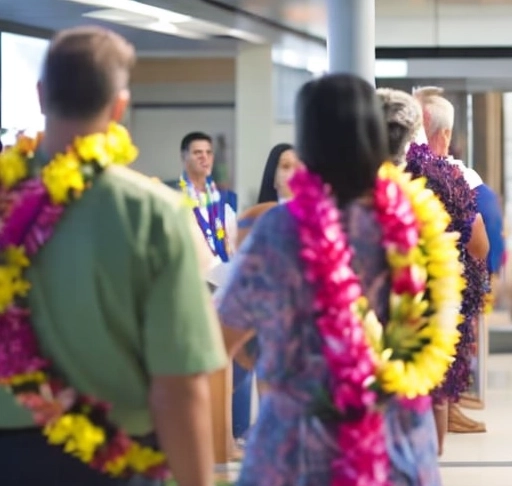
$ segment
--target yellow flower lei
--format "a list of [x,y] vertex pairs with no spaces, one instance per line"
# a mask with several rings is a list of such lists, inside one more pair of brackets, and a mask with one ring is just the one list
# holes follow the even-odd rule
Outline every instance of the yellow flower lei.
[[380,324],[364,298],[357,303],[357,311],[363,320],[368,339],[374,350],[377,363],[376,377],[380,388],[386,393],[413,398],[426,395],[442,383],[456,353],[456,345],[460,337],[456,326],[461,322],[460,310],[465,283],[462,276],[463,269],[458,259],[458,251],[456,245],[459,234],[446,232],[450,218],[439,199],[428,189],[424,177],[412,180],[411,176],[392,164],[386,162],[380,170],[379,176],[395,182],[407,196],[420,227],[418,244],[406,255],[393,251],[387,251],[387,258],[393,273],[412,265],[418,272],[427,271],[419,278],[425,278],[429,295],[422,291],[414,297],[391,295],[390,318],[386,329]]
[[[106,133],[99,133],[77,138],[66,153],[56,155],[41,171],[40,177],[53,203],[59,205],[67,205],[78,199],[93,182],[93,177],[98,168],[103,169],[111,165],[128,165],[136,159],[138,152],[126,128],[111,122]],[[93,461],[98,450],[108,445],[108,438],[105,430],[93,422],[85,412],[79,413],[62,413],[45,424],[43,432],[50,444],[61,446],[65,452],[74,456],[86,464]],[[30,262],[23,247],[7,247],[1,256],[4,263],[0,265],[0,314],[4,313],[14,302],[16,298],[26,296],[31,284],[22,277]],[[34,139],[20,135],[15,146],[0,154],[0,188],[8,191],[27,179],[30,175],[31,169],[29,161],[34,158],[41,136]],[[132,441],[126,453],[115,455],[106,459],[100,470],[115,476],[121,476],[130,471],[143,474],[151,468],[165,466],[165,458],[162,453]],[[45,371],[36,371],[12,376],[7,379],[0,377],[0,385],[12,390],[16,387],[29,384],[36,385],[42,391],[50,378]],[[27,399],[23,393],[15,393],[19,402],[24,404],[34,413],[42,406],[58,406],[58,397],[48,402],[46,398],[36,398],[37,403],[33,402],[34,395],[30,393]]]

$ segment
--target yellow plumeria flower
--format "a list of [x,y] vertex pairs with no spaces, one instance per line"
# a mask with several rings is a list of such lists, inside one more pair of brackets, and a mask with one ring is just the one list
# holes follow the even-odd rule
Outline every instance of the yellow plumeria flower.
[[165,463],[165,456],[161,452],[155,451],[149,448],[140,446],[139,444],[134,443],[128,453],[127,461],[130,467],[137,472],[143,472],[148,469],[158,466]]
[[19,386],[28,383],[43,383],[47,377],[45,373],[41,372],[35,372],[33,373],[29,373],[20,375],[16,375],[9,378],[8,382],[10,386]]
[[95,162],[103,166],[105,166],[111,163],[112,159],[107,148],[107,136],[102,133],[98,133],[78,138],[73,145],[78,156],[83,162],[88,163]]
[[106,143],[108,152],[112,159],[112,162],[116,164],[131,164],[138,156],[138,149],[133,145],[130,134],[126,128],[119,124],[111,123],[106,136],[107,138]]
[[14,301],[16,297],[24,297],[27,295],[30,288],[30,283],[22,278],[22,272],[21,268],[7,265],[0,266],[0,313],[3,313]]
[[28,167],[25,159],[18,151],[13,148],[11,148],[0,154],[0,182],[3,187],[9,189],[27,177],[28,173]]
[[14,299],[15,294],[12,285],[12,273],[9,267],[2,266],[0,269],[0,312],[4,312],[12,303]]
[[4,257],[7,264],[21,268],[25,268],[29,266],[30,262],[26,254],[24,247],[8,246],[4,253]]
[[85,184],[79,161],[75,155],[71,153],[57,155],[48,165],[43,168],[42,174],[42,178],[52,200],[56,204],[64,204],[69,202],[74,191],[79,194],[83,192],[85,188]]
[[128,460],[127,456],[119,456],[105,464],[105,471],[114,477],[119,476],[124,473],[128,465]]
[[374,311],[372,310],[368,311],[366,310],[368,307],[366,299],[358,299],[363,301],[363,309],[365,309],[362,314],[362,320],[365,333],[370,345],[376,354],[381,354],[383,346],[383,327],[379,321]]
[[74,414],[65,414],[53,423],[45,427],[44,432],[48,439],[48,442],[53,445],[60,445],[64,447],[64,451],[75,456],[83,462],[87,463],[92,460],[97,449],[104,443],[106,438],[105,433],[102,429],[92,424],[88,418],[82,415]]

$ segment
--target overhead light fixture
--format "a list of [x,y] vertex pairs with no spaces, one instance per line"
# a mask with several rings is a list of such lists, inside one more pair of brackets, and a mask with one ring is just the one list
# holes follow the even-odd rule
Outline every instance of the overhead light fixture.
[[328,68],[328,63],[327,56],[309,57],[307,60],[306,70],[316,76],[322,75],[327,72]]
[[143,29],[158,33],[177,36],[190,39],[199,40],[205,40],[209,38],[209,36],[203,33],[193,31],[186,29],[181,28],[173,24],[166,23],[162,22],[153,22],[151,23],[146,23],[138,25],[137,23],[130,23],[129,25],[136,28],[139,27]]
[[[375,61],[375,78],[403,78],[408,76],[408,64],[406,60],[379,59]],[[328,70],[328,62],[327,57],[310,57],[307,61],[306,69],[314,75],[320,75],[326,73]]]
[[375,63],[375,78],[403,78],[407,77],[408,73],[408,64],[407,60],[382,59],[378,59]]
[[110,22],[133,28],[144,30],[196,40],[203,40],[224,36],[242,40],[253,43],[261,43],[265,40],[257,35],[242,30],[229,28],[223,25],[195,18],[163,8],[157,7],[133,0],[66,0],[70,2],[96,7],[100,9],[83,13],[84,17]]
[[259,44],[265,43],[265,39],[261,36],[245,31],[238,29],[232,28],[227,31],[227,35],[242,40],[252,43]]
[[102,9],[84,13],[82,16],[115,23],[127,24],[127,25],[133,22],[155,22],[154,18],[135,13],[117,9]]
[[272,60],[275,64],[279,64],[287,67],[299,69],[304,67],[303,60],[298,52],[292,49],[288,49],[274,48],[272,51]]
[[133,0],[68,0],[68,1],[81,4],[94,6],[106,9],[113,9],[120,10],[153,18],[158,21],[172,23],[181,23],[191,21],[192,17],[166,9],[157,7]]

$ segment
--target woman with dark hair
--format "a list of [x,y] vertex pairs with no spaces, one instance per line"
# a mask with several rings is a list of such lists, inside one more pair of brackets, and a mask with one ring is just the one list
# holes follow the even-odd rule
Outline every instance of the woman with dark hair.
[[[260,352],[255,363],[258,376],[269,388],[261,402],[258,420],[249,433],[239,486],[391,485],[410,486],[439,486],[434,420],[431,413],[409,414],[410,409],[429,411],[428,392],[441,381],[455,346],[460,296],[457,292],[438,303],[438,284],[426,268],[434,254],[445,278],[460,286],[459,266],[452,267],[456,236],[446,234],[447,216],[438,200],[417,183],[413,188],[401,170],[387,161],[388,138],[381,106],[372,86],[353,75],[331,75],[307,83],[298,94],[296,115],[297,151],[306,168],[298,171],[290,182],[294,199],[269,210],[258,221],[236,255],[227,281],[215,297],[227,348],[233,358],[256,335]],[[435,237],[447,253],[428,248],[425,259],[417,261],[423,236]],[[427,284],[436,292],[433,298],[425,297]],[[421,307],[407,300],[411,297],[419,299]],[[442,321],[442,337],[434,322]],[[421,354],[429,347],[429,358]],[[439,224],[432,226],[434,216]]]
[[[301,165],[297,158],[292,145],[285,143],[280,143],[272,148],[267,159],[264,171],[257,204],[244,211],[238,219],[237,244],[238,248],[251,230],[257,219],[274,206],[289,199],[291,194],[288,182],[295,172]],[[233,384],[234,388],[232,414],[233,420],[233,431],[235,439],[241,439],[249,429],[250,423],[250,407],[252,392],[252,378],[253,374],[243,369],[235,360],[234,367],[234,377]],[[258,381],[258,391],[261,396],[265,392],[265,385]],[[253,346],[255,339],[248,347],[257,353],[257,346]]]
[[277,202],[280,200],[289,198],[291,194],[287,182],[293,174],[299,163],[292,145],[285,143],[280,143],[272,148],[269,154],[264,171],[258,199],[258,204],[272,202]]
[[290,199],[292,195],[288,182],[293,176],[296,170],[302,166],[296,154],[292,145],[285,143],[280,143],[272,148],[267,159],[262,179],[258,200],[258,204],[249,208],[241,214],[238,220],[237,247],[241,244],[258,218],[270,209],[279,203],[285,202]]

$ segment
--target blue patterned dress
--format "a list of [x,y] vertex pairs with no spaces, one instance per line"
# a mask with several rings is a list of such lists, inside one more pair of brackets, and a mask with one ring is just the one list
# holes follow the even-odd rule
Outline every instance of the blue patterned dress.
[[[314,397],[327,386],[328,373],[321,349],[321,339],[315,327],[312,307],[313,290],[303,277],[304,270],[299,255],[298,229],[285,204],[271,210],[260,218],[235,257],[229,279],[215,297],[221,320],[227,326],[239,329],[256,329],[259,353],[256,368],[257,376],[268,383],[270,390],[262,399],[258,420],[250,431],[239,481],[239,486],[328,486],[330,477],[330,462],[334,454],[339,454],[336,443],[325,425],[309,413]],[[398,486],[440,486],[435,425],[431,412],[420,414],[402,408],[396,403],[391,403],[386,412],[387,444],[392,465],[391,483]],[[345,210],[344,224],[355,252],[353,267],[360,277],[364,291],[381,320],[386,320],[389,285],[389,274],[380,242],[380,230],[370,207],[358,201]]]

